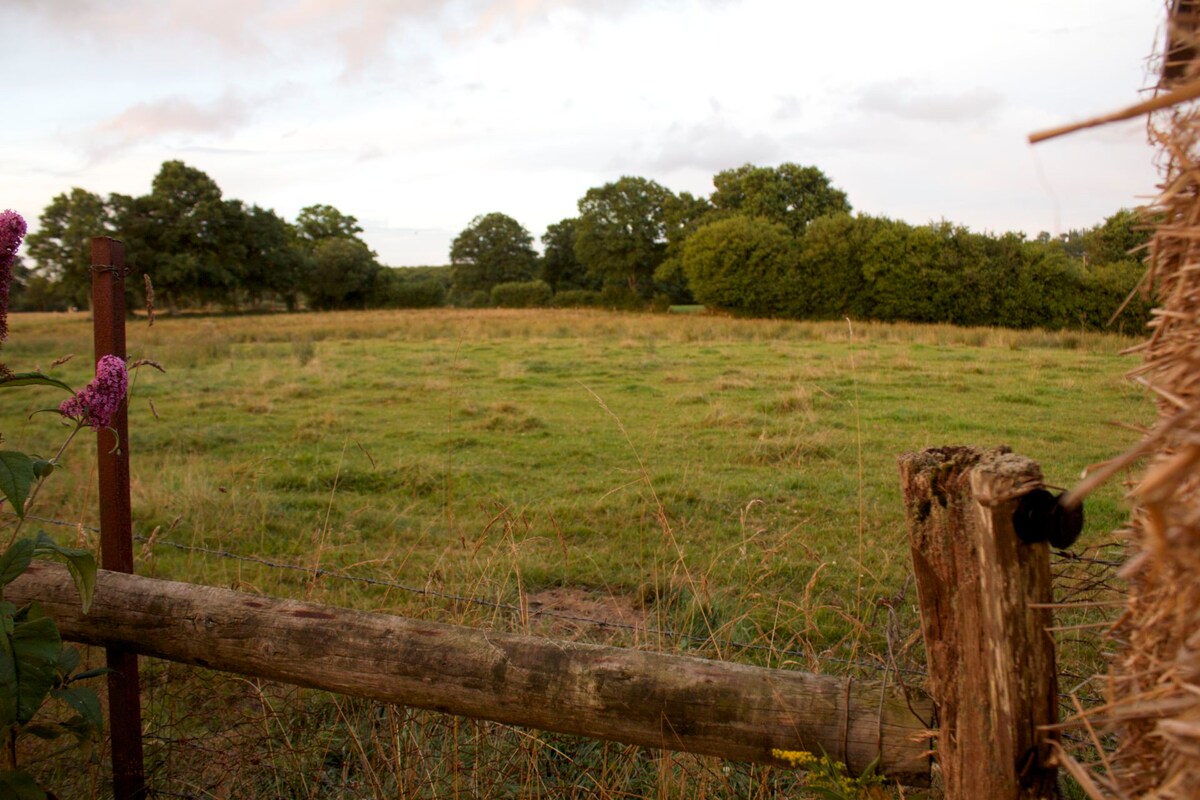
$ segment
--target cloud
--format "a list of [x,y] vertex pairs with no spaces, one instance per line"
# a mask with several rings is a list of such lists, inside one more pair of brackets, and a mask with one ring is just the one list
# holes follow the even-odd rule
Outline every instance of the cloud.
[[169,42],[172,51],[186,57],[232,58],[244,63],[337,57],[345,75],[363,74],[370,65],[386,63],[388,51],[404,21],[435,18],[443,4],[429,0],[396,0],[349,3],[339,0],[306,0],[285,4],[272,0],[205,0],[201,2],[162,2],[158,0],[124,0],[120,3],[91,0],[57,0],[53,2],[26,2],[17,7],[60,35],[67,34],[102,45],[112,42],[125,48],[136,42],[144,50]]
[[127,0],[121,3],[112,3],[101,0],[64,0],[60,2],[27,1],[19,4],[27,13],[42,19],[57,32],[93,37],[98,41],[125,48],[140,40],[154,42],[182,34],[214,41],[228,52],[252,53],[264,49],[264,43],[257,34],[256,19],[263,6],[269,5],[269,0],[207,0],[202,3],[166,3],[155,0]]
[[187,133],[204,134],[229,133],[248,123],[252,116],[251,106],[232,92],[227,93],[209,104],[198,104],[180,97],[172,97],[133,105],[111,118],[98,124],[92,129],[88,149],[95,155],[107,155],[143,142],[159,139],[172,134]]
[[860,90],[858,98],[858,107],[864,111],[888,115],[907,120],[947,123],[986,120],[996,113],[1004,103],[1003,95],[991,89],[979,87],[957,92],[945,93],[917,93],[912,81],[903,80],[869,85]]
[[667,130],[665,139],[648,165],[654,169],[668,172],[685,169],[696,169],[712,173],[745,163],[769,163],[778,159],[784,151],[779,141],[762,133],[746,133],[731,126],[717,115],[705,121],[688,126],[673,125]]
[[299,65],[328,65],[342,83],[431,81],[446,46],[467,47],[484,38],[501,42],[548,25],[562,12],[570,13],[572,26],[585,33],[596,19],[617,20],[650,7],[717,7],[741,0],[593,0],[206,0],[199,2],[156,0],[15,0],[15,12],[42,25],[57,37],[71,36],[94,50],[135,45],[163,70],[183,70],[189,77],[230,67],[257,70]]

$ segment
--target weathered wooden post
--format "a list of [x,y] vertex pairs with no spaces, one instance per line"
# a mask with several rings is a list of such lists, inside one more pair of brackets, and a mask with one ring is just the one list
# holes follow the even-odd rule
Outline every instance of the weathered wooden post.
[[990,800],[1029,800],[1058,797],[1056,769],[1048,765],[1050,735],[1037,727],[1057,722],[1055,644],[1046,629],[1051,623],[1052,592],[1048,545],[1021,543],[1011,522],[1020,496],[1043,483],[1038,464],[1002,448],[987,452],[965,447],[949,447],[902,455],[899,466],[929,669],[929,691],[937,707],[937,756],[947,799],[986,798]]
[[[109,717],[112,755],[115,800],[140,800],[146,796],[141,731],[140,692],[137,653],[128,647],[106,647],[106,664],[112,671],[108,676]],[[112,422],[112,428],[98,431],[98,472],[101,531],[101,567],[116,572],[133,573],[127,403],[122,403]],[[123,243],[108,237],[93,237],[92,242],[92,285],[95,358],[97,362],[106,354],[126,358],[125,313],[125,264]]]

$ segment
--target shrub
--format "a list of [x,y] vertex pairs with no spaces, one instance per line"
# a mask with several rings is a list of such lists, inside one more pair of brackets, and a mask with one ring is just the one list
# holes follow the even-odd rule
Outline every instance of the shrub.
[[452,290],[449,297],[449,304],[455,307],[464,308],[486,308],[492,305],[490,292],[484,290],[464,291]]
[[602,307],[614,310],[640,310],[645,307],[646,301],[636,292],[625,285],[617,284],[609,284],[602,289],[597,298],[597,304]]
[[446,292],[444,285],[436,280],[424,280],[410,283],[399,283],[389,287],[385,296],[381,298],[384,305],[394,308],[424,308],[439,307],[445,304]]
[[547,282],[540,280],[533,281],[500,283],[491,289],[491,302],[493,306],[512,308],[524,308],[545,307],[549,305],[552,297],[552,290]]
[[794,282],[795,245],[786,227],[763,219],[736,215],[700,226],[684,243],[683,268],[696,300],[702,304],[757,315],[771,315],[779,311]]
[[598,292],[591,290],[571,289],[557,292],[552,299],[552,306],[562,308],[585,307],[593,307],[598,305],[600,296]]

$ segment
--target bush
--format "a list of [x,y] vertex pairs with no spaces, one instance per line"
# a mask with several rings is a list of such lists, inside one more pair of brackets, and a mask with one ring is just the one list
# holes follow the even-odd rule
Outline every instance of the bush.
[[766,316],[778,313],[790,292],[795,291],[795,245],[787,227],[764,219],[736,215],[700,226],[685,242],[681,261],[695,300],[705,305],[756,315]]
[[494,306],[512,308],[526,308],[545,307],[549,305],[553,294],[549,284],[541,280],[533,281],[500,283],[493,287],[491,293],[491,301]]
[[446,300],[446,289],[443,282],[432,278],[428,278],[412,281],[397,279],[388,273],[384,273],[385,279],[377,282],[375,304],[379,306],[393,308],[428,308],[443,306]]
[[624,284],[609,284],[602,289],[597,298],[597,304],[602,307],[614,310],[642,310],[647,302],[637,293]]
[[452,290],[449,297],[449,304],[455,307],[462,308],[486,308],[492,305],[490,292],[483,290],[466,291]]
[[578,289],[558,291],[552,298],[552,306],[562,308],[593,307],[598,305],[600,296],[597,291]]

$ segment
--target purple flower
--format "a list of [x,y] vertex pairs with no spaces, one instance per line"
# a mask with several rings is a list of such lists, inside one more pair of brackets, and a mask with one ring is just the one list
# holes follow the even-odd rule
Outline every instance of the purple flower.
[[0,214],[0,342],[6,341],[8,334],[7,321],[9,290],[12,277],[12,268],[15,261],[17,251],[21,244],[27,230],[26,222],[20,214],[11,210],[6,210]]
[[128,383],[128,375],[126,365],[122,359],[113,355],[106,355],[99,360],[96,369],[96,377],[81,391],[61,404],[59,410],[63,415],[85,423],[96,431],[110,426],[126,394]]

